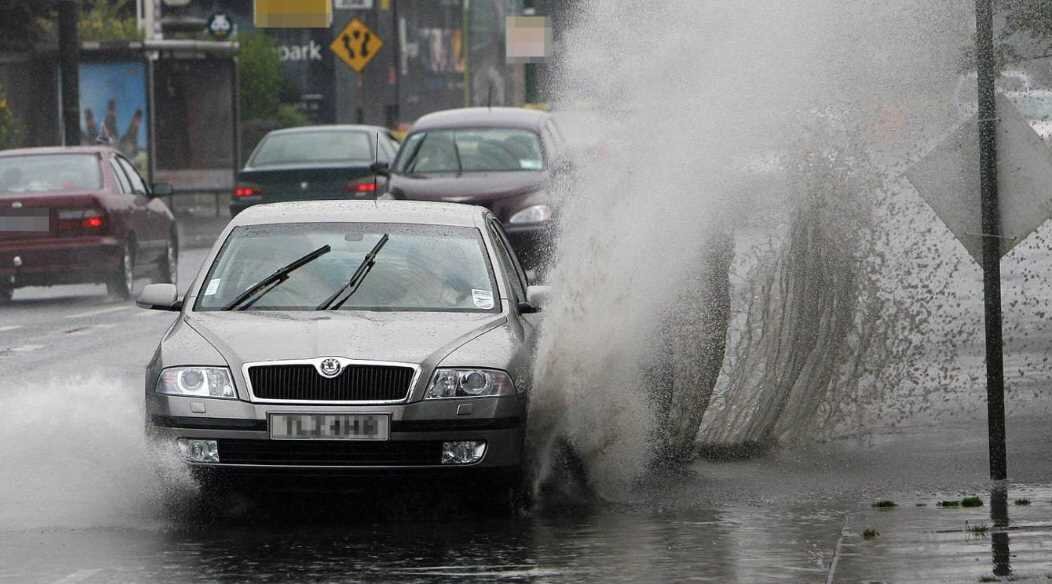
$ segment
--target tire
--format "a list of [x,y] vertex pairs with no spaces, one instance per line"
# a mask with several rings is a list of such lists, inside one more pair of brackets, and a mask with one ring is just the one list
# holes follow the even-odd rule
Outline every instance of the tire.
[[170,236],[167,242],[165,255],[160,261],[158,283],[166,283],[177,284],[178,259],[179,253],[178,243],[174,236]]
[[0,286],[0,305],[9,304],[12,300],[13,292],[13,288],[6,286]]
[[134,280],[134,257],[131,240],[125,243],[120,264],[113,274],[112,273],[106,284],[110,295],[120,299],[126,300],[131,298]]

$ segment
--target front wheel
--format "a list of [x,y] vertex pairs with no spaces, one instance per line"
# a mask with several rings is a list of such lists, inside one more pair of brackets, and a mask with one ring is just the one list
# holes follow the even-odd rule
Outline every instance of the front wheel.
[[0,305],[7,304],[11,302],[13,294],[13,288],[6,286],[0,285]]
[[116,270],[112,273],[107,283],[107,288],[110,295],[125,300],[131,298],[134,281],[134,257],[131,246],[131,241],[125,243],[123,249],[120,263]]

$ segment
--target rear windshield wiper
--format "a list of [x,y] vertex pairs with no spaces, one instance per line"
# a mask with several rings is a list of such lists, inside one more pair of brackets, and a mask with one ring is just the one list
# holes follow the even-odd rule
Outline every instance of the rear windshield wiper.
[[290,273],[330,252],[331,248],[328,244],[314,251],[277,270],[256,284],[247,289],[231,302],[225,306],[223,310],[244,310],[250,307],[266,294],[288,279]]
[[[324,310],[328,309],[337,310],[357,291],[375,263],[375,259],[380,250],[384,247],[389,239],[389,234],[384,234],[372,249],[365,257],[346,284],[340,288],[333,294],[317,307],[317,310]],[[337,301],[343,294],[343,298]]]

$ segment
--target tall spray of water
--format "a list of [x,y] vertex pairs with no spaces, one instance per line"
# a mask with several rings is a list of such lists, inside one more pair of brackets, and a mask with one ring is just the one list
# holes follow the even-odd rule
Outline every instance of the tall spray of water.
[[[730,2],[689,0],[648,3],[608,0],[582,3],[561,48],[558,79],[552,88],[558,110],[587,111],[598,119],[588,128],[601,153],[579,161],[578,180],[563,191],[560,238],[551,278],[556,288],[539,351],[533,437],[540,450],[558,438],[569,442],[584,460],[594,486],[609,496],[644,471],[654,453],[682,456],[703,417],[702,435],[720,442],[785,438],[819,417],[820,404],[846,374],[839,368],[870,345],[903,336],[903,329],[872,326],[884,316],[910,309],[887,295],[879,263],[911,228],[886,209],[899,196],[916,205],[892,180],[920,149],[951,125],[954,114],[945,92],[955,82],[971,15],[957,0],[898,0],[882,3],[823,0]],[[887,361],[905,363],[913,343],[884,343]],[[835,363],[820,364],[835,349],[845,348]]]

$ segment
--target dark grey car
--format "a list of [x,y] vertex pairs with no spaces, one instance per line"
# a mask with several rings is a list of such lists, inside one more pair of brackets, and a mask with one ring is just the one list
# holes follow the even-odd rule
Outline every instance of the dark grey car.
[[160,440],[174,442],[183,458],[198,471],[279,471],[296,474],[435,475],[459,478],[482,472],[513,487],[521,484],[527,404],[531,385],[531,349],[546,288],[530,287],[497,218],[481,207],[441,203],[332,201],[263,205],[244,210],[224,231],[184,299],[177,299],[174,285],[149,285],[139,298],[140,306],[182,312],[160,343],[145,375],[147,428]]

